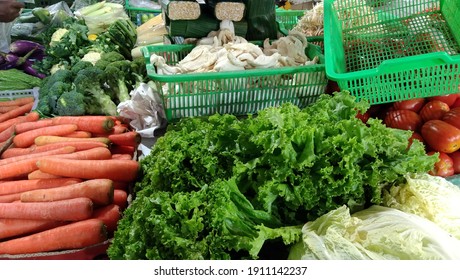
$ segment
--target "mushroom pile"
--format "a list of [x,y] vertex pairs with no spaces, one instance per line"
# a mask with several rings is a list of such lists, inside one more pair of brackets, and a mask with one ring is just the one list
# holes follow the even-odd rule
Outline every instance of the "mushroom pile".
[[196,45],[191,52],[175,65],[168,65],[164,57],[153,53],[150,58],[151,64],[155,66],[158,74],[168,75],[194,73],[236,71],[251,69],[261,69],[292,66],[310,65],[318,63],[318,58],[309,59],[305,53],[305,50],[308,44],[305,35],[297,31],[290,31],[289,34],[271,42],[267,39],[263,41],[263,46],[259,46],[253,43],[249,42],[243,37],[235,35],[234,29],[232,21],[225,20],[220,23],[220,30],[209,32],[208,36],[194,41]]

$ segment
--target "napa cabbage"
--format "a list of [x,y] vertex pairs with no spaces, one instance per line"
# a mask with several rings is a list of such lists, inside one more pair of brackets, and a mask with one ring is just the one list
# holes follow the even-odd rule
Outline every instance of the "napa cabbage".
[[392,208],[376,205],[350,215],[349,207],[343,206],[331,211],[315,220],[305,224],[302,229],[302,240],[292,247],[288,259],[329,260],[431,260],[460,259],[460,241],[450,235],[434,223],[417,215],[408,213]]
[[395,208],[405,212],[415,214],[425,218],[435,223],[442,228],[458,239],[460,239],[460,188],[443,177],[434,176],[424,173],[412,174],[406,175],[406,182],[402,184],[395,184],[388,190],[384,190],[382,202],[384,206]]

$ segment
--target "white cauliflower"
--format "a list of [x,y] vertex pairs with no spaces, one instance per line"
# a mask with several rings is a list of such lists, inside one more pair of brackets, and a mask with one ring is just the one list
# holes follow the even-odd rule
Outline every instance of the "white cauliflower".
[[50,42],[50,46],[52,46],[60,41],[63,36],[68,32],[70,31],[64,28],[59,28],[52,34]]
[[66,69],[66,67],[61,63],[57,63],[59,64],[55,64],[51,67],[50,72],[50,74],[54,74],[56,72],[61,69]]
[[89,52],[85,54],[81,60],[90,62],[94,65],[97,64],[95,63],[101,59],[101,53],[99,52],[93,51],[89,51]]

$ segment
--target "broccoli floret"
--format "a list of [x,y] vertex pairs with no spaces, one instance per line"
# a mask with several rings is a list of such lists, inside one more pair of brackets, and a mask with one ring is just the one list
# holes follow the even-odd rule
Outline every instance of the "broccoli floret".
[[53,114],[57,100],[62,93],[67,91],[71,89],[72,85],[73,75],[71,71],[67,69],[60,69],[53,74],[43,79],[39,91],[39,95],[40,97],[37,106],[37,111],[43,116],[49,116]]
[[111,52],[102,53],[101,56],[100,60],[97,61],[95,65],[97,67],[104,71],[107,66],[107,65],[113,62],[125,60],[125,57],[119,53],[115,51],[109,51]]
[[72,89],[72,85],[68,83],[65,83],[61,81],[59,81],[55,83],[50,87],[49,92],[47,98],[51,113],[56,113],[56,108],[58,99],[59,99],[62,94],[71,90]]
[[112,99],[110,95],[108,90],[104,88],[105,78],[105,72],[98,68],[93,66],[80,70],[74,80],[74,83],[76,91],[81,92],[85,97],[86,111],[89,114],[117,115],[117,106]]
[[76,63],[76,64],[72,66],[71,71],[73,74],[74,75],[76,76],[80,70],[94,66],[93,65],[92,63],[88,61],[81,60]]
[[57,102],[56,109],[57,114],[61,116],[79,116],[85,114],[86,110],[85,98],[83,94],[74,90],[72,90],[62,94],[59,98]]
[[106,75],[106,80],[109,86],[114,92],[119,102],[126,101],[130,99],[129,90],[130,85],[126,78],[131,72],[131,61],[127,60],[116,61],[108,64],[104,71]]
[[145,60],[143,57],[134,58],[131,64],[131,84],[133,88],[138,88],[141,83],[145,83],[149,81],[149,79],[147,73]]

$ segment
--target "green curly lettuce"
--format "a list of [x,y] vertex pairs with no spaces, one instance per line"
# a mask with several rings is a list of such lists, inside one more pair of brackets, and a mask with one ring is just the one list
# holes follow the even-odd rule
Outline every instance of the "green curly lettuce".
[[[136,197],[120,222],[109,251],[109,257],[115,259],[232,259],[283,258],[288,251],[289,246],[298,240],[301,225],[343,205],[347,206],[353,212],[381,202],[383,188],[401,180],[409,173],[425,173],[432,169],[437,158],[426,154],[423,144],[416,141],[409,147],[410,132],[385,127],[379,120],[371,119],[366,124],[356,117],[357,111],[364,112],[370,107],[366,101],[356,102],[354,97],[345,91],[322,96],[314,103],[303,109],[287,103],[279,107],[266,108],[255,115],[239,118],[229,115],[216,115],[200,118],[187,118],[170,125],[166,134],[157,141],[150,154],[141,160],[142,178],[135,186]],[[264,254],[276,251],[276,256]]]

